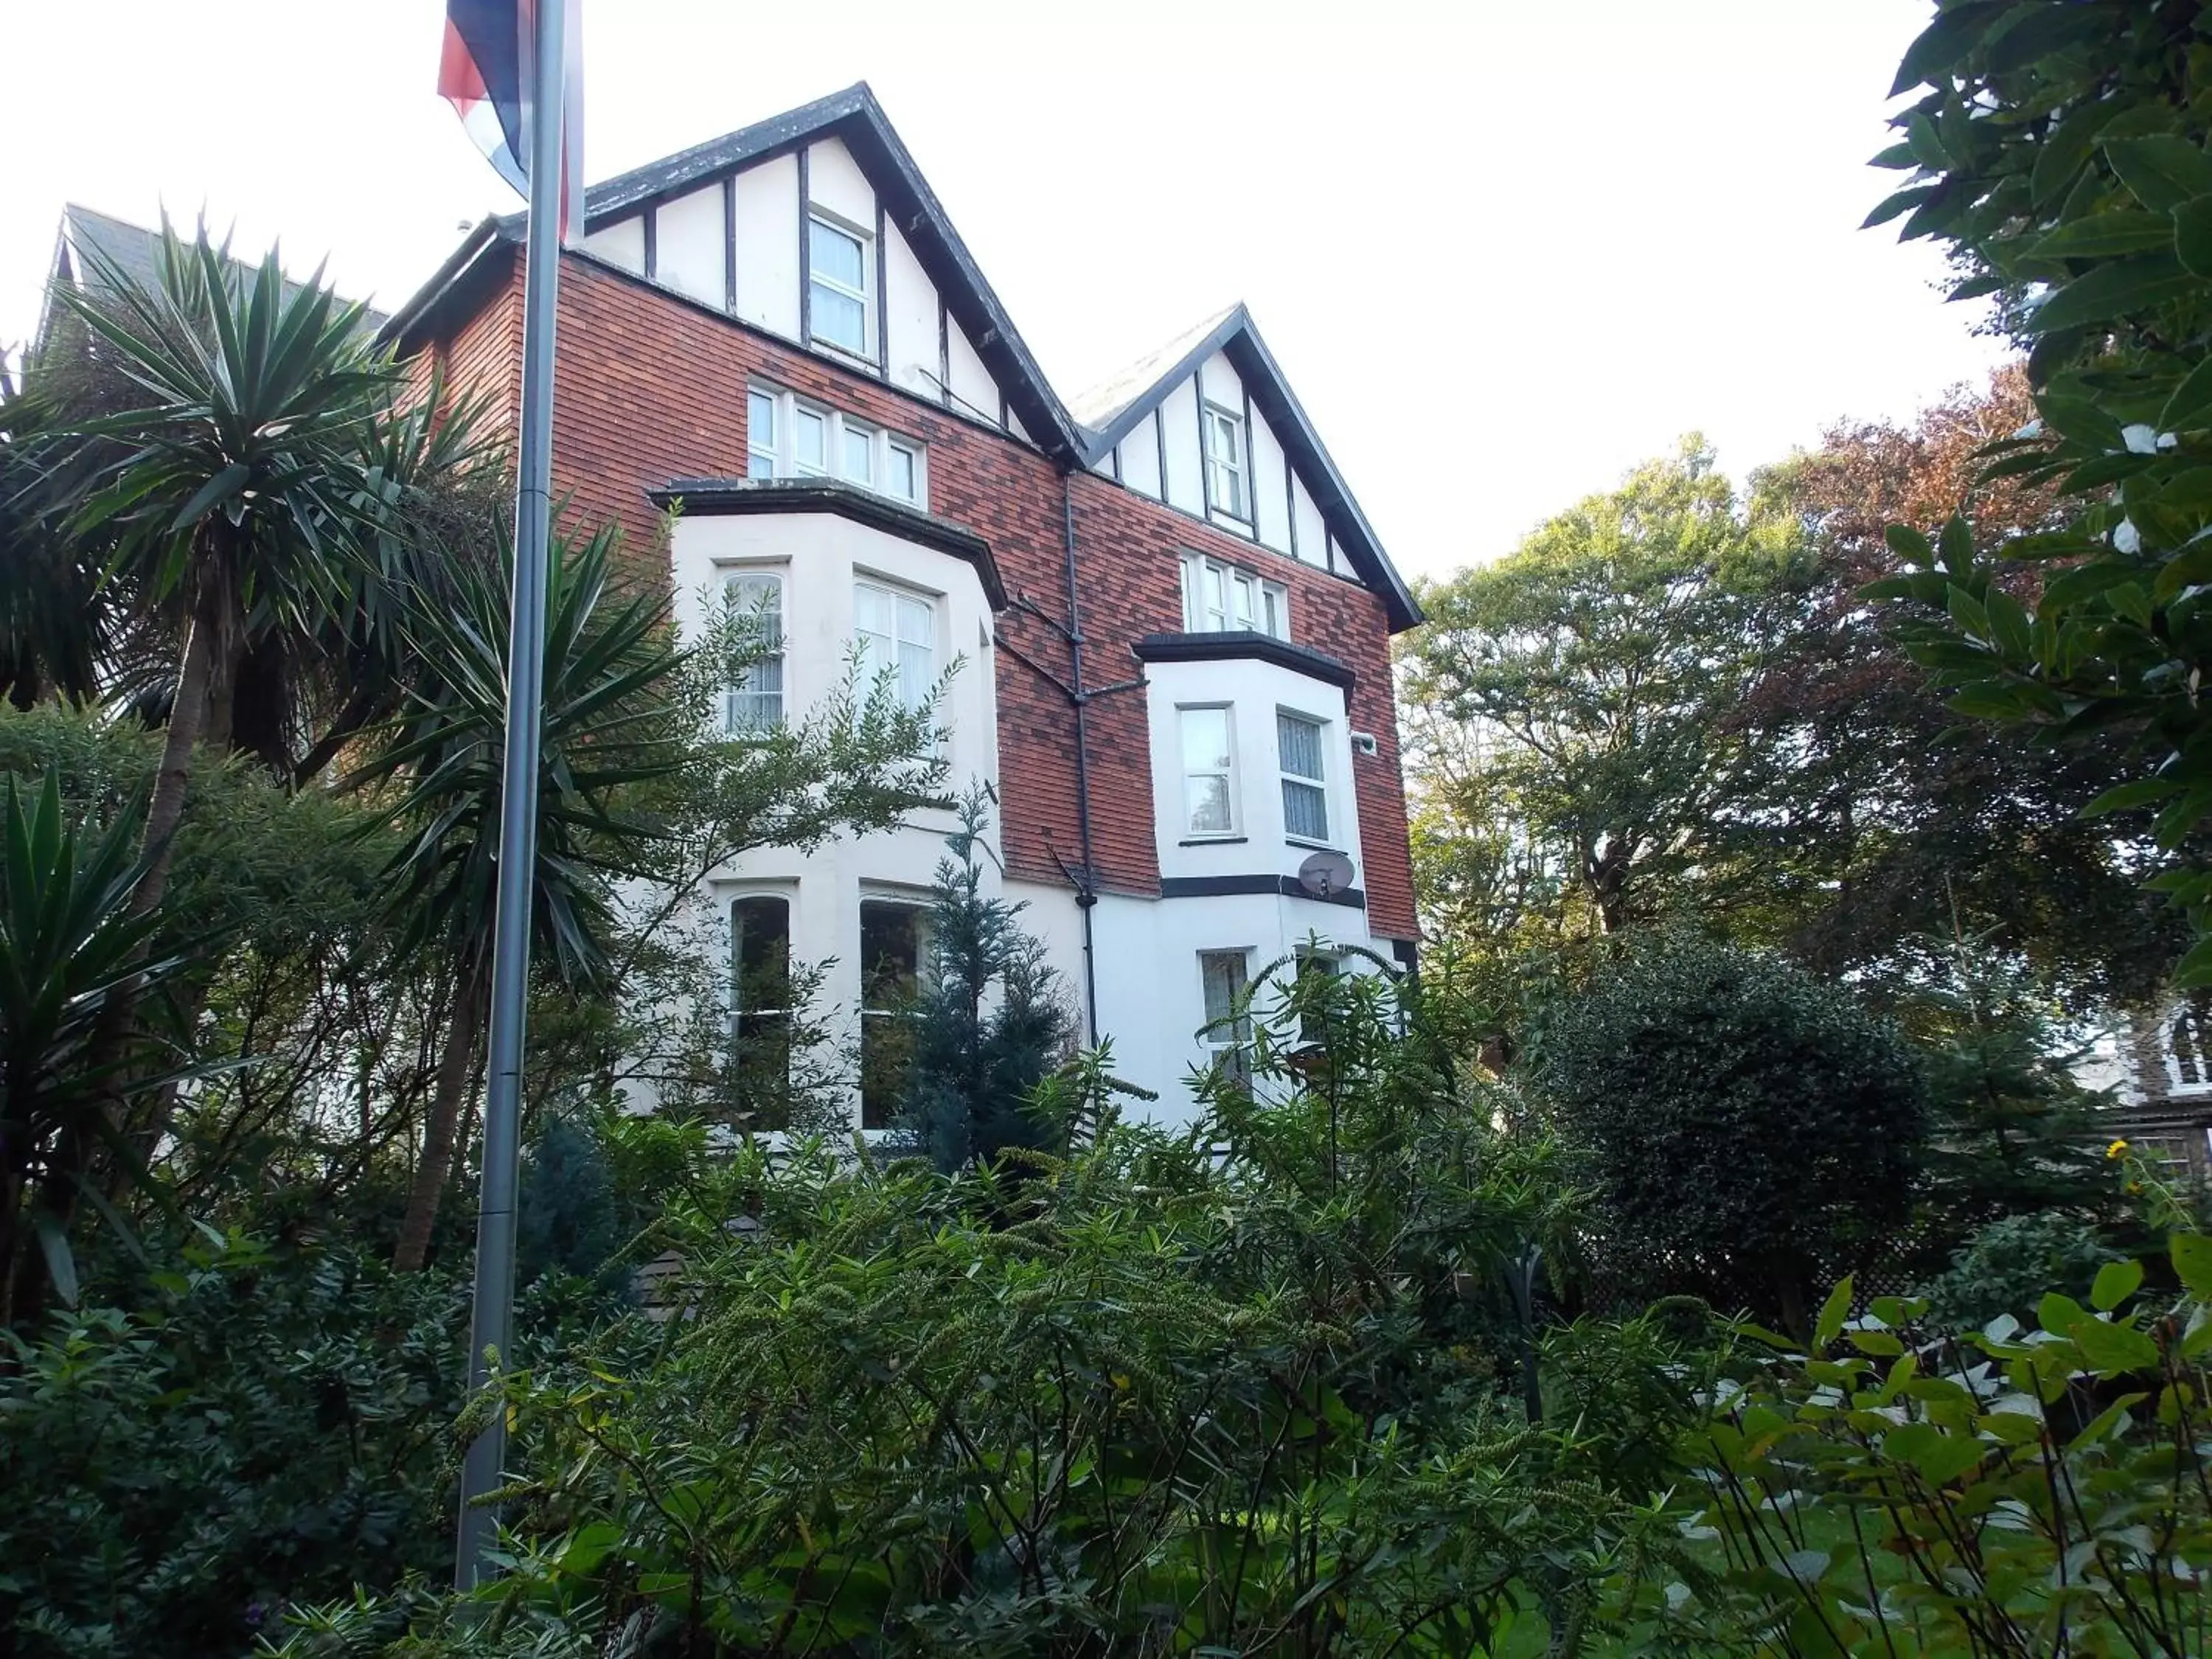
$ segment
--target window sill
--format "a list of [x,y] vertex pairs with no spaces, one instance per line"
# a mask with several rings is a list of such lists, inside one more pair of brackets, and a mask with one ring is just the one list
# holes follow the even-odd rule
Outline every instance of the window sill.
[[881,375],[881,369],[875,358],[866,354],[865,349],[856,351],[830,339],[817,336],[810,338],[807,343],[810,349],[830,356],[840,362],[862,369],[872,374]]
[[1249,838],[1242,835],[1222,835],[1191,836],[1180,840],[1176,845],[1185,848],[1199,846],[1229,846],[1246,844]]
[[1350,854],[1342,848],[1328,842],[1310,839],[1286,834],[1284,839],[1287,844],[1312,850],[1329,852],[1349,858]]

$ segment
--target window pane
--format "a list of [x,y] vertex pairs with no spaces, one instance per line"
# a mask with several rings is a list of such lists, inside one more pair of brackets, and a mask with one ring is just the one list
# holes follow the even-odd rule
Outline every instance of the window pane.
[[821,413],[800,408],[794,413],[794,462],[798,470],[818,474],[827,470],[827,420]]
[[1192,834],[1215,834],[1230,832],[1233,828],[1228,779],[1223,775],[1192,775],[1188,781],[1190,806],[1188,829]]
[[908,708],[920,709],[930,702],[934,683],[933,652],[927,647],[902,641],[898,647],[899,691],[902,702]]
[[887,590],[871,584],[856,584],[854,599],[856,628],[862,632],[877,634],[888,639],[892,632],[892,594]]
[[857,428],[848,424],[843,431],[844,477],[865,484],[872,483],[873,434],[864,428]]
[[1324,777],[1321,749],[1321,727],[1317,723],[1285,714],[1278,714],[1279,747],[1282,772],[1319,781]]
[[1328,823],[1325,793],[1317,787],[1286,778],[1281,782],[1286,835],[1309,840],[1325,841],[1328,837]]
[[1286,594],[1283,589],[1271,584],[1264,586],[1262,590],[1264,632],[1275,638],[1286,641],[1289,637],[1286,619]]
[[1185,559],[1181,566],[1181,583],[1185,629],[1189,631],[1202,631],[1201,608],[1199,595],[1199,568],[1196,561]]
[[902,595],[898,601],[898,636],[902,642],[929,645],[934,642],[933,613],[931,606],[926,602]]
[[856,291],[865,288],[865,257],[862,241],[857,237],[817,220],[810,221],[810,274],[841,283]]
[[1257,584],[1251,577],[1239,574],[1235,580],[1233,590],[1235,601],[1233,624],[1237,629],[1249,630],[1255,627],[1254,603]]
[[751,896],[735,900],[732,910],[732,949],[736,978],[736,1007],[741,1012],[780,1012],[788,1007],[789,908],[787,900],[776,896]]
[[1244,990],[1246,979],[1245,957],[1243,952],[1208,952],[1200,954],[1205,1018],[1209,1026],[1231,1019],[1236,1012],[1237,1000]]
[[866,352],[866,307],[861,300],[816,282],[811,288],[811,328],[814,337],[858,355]]
[[750,391],[748,398],[748,441],[752,447],[772,450],[775,445],[775,400],[771,395],[757,391]]
[[1227,771],[1231,766],[1229,711],[1223,708],[1188,709],[1182,711],[1182,731],[1184,769],[1190,772]]
[[918,501],[918,458],[912,450],[894,443],[888,447],[888,477],[885,484],[890,493],[909,501]]
[[915,906],[891,902],[863,900],[860,906],[860,961],[862,977],[861,1106],[863,1127],[883,1128],[891,1124],[904,1091],[912,1046],[910,1010],[919,983],[923,913]]
[[725,729],[732,734],[764,729],[781,724],[783,717],[782,578],[772,573],[742,573],[732,576],[725,585],[736,619],[746,633],[749,644],[770,653],[748,665],[726,695]]

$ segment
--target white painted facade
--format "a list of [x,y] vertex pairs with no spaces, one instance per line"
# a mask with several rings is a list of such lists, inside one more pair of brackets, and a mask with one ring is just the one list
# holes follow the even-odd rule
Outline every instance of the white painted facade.
[[[590,232],[582,245],[589,255],[794,343],[829,351],[844,366],[859,368],[978,422],[1028,439],[1007,412],[1001,389],[960,320],[951,313],[897,224],[880,210],[875,189],[842,139],[828,137],[745,167],[722,180],[646,204]],[[805,228],[817,216],[860,241],[865,273],[865,343],[858,355],[817,337],[807,340],[809,263]]]

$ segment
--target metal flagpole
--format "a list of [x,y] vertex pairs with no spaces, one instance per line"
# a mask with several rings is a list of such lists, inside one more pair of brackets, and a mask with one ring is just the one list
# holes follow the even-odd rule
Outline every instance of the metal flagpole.
[[[532,85],[519,465],[487,1083],[470,1372],[472,1395],[489,1384],[493,1352],[502,1368],[510,1364],[521,1083],[537,830],[546,574],[550,520],[550,471],[565,76],[564,0],[535,0],[531,74]],[[481,1499],[501,1483],[507,1437],[502,1408],[469,1448],[463,1468],[455,1575],[457,1589],[471,1589],[489,1570],[486,1556],[496,1536],[496,1516]]]

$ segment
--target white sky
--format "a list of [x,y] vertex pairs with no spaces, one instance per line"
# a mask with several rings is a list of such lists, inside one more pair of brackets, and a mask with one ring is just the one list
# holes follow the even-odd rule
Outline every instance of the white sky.
[[[1244,298],[1387,546],[1407,574],[1437,574],[1505,551],[1536,522],[1699,428],[1739,477],[1846,416],[1904,416],[1998,357],[1935,292],[1936,255],[1855,228],[1893,177],[1869,170],[1897,58],[1932,10],[1928,0],[1120,0],[1081,7],[959,0],[763,4],[728,0],[586,0],[588,173],[599,179],[867,78],[1048,374],[1068,396],[1234,298]],[[0,123],[0,343],[28,335],[64,200],[141,221],[205,212],[251,252],[281,235],[287,266],[302,271],[326,255],[341,290],[396,305],[451,251],[464,222],[516,205],[433,91],[443,0],[81,0],[69,6],[0,1],[10,83]]]

